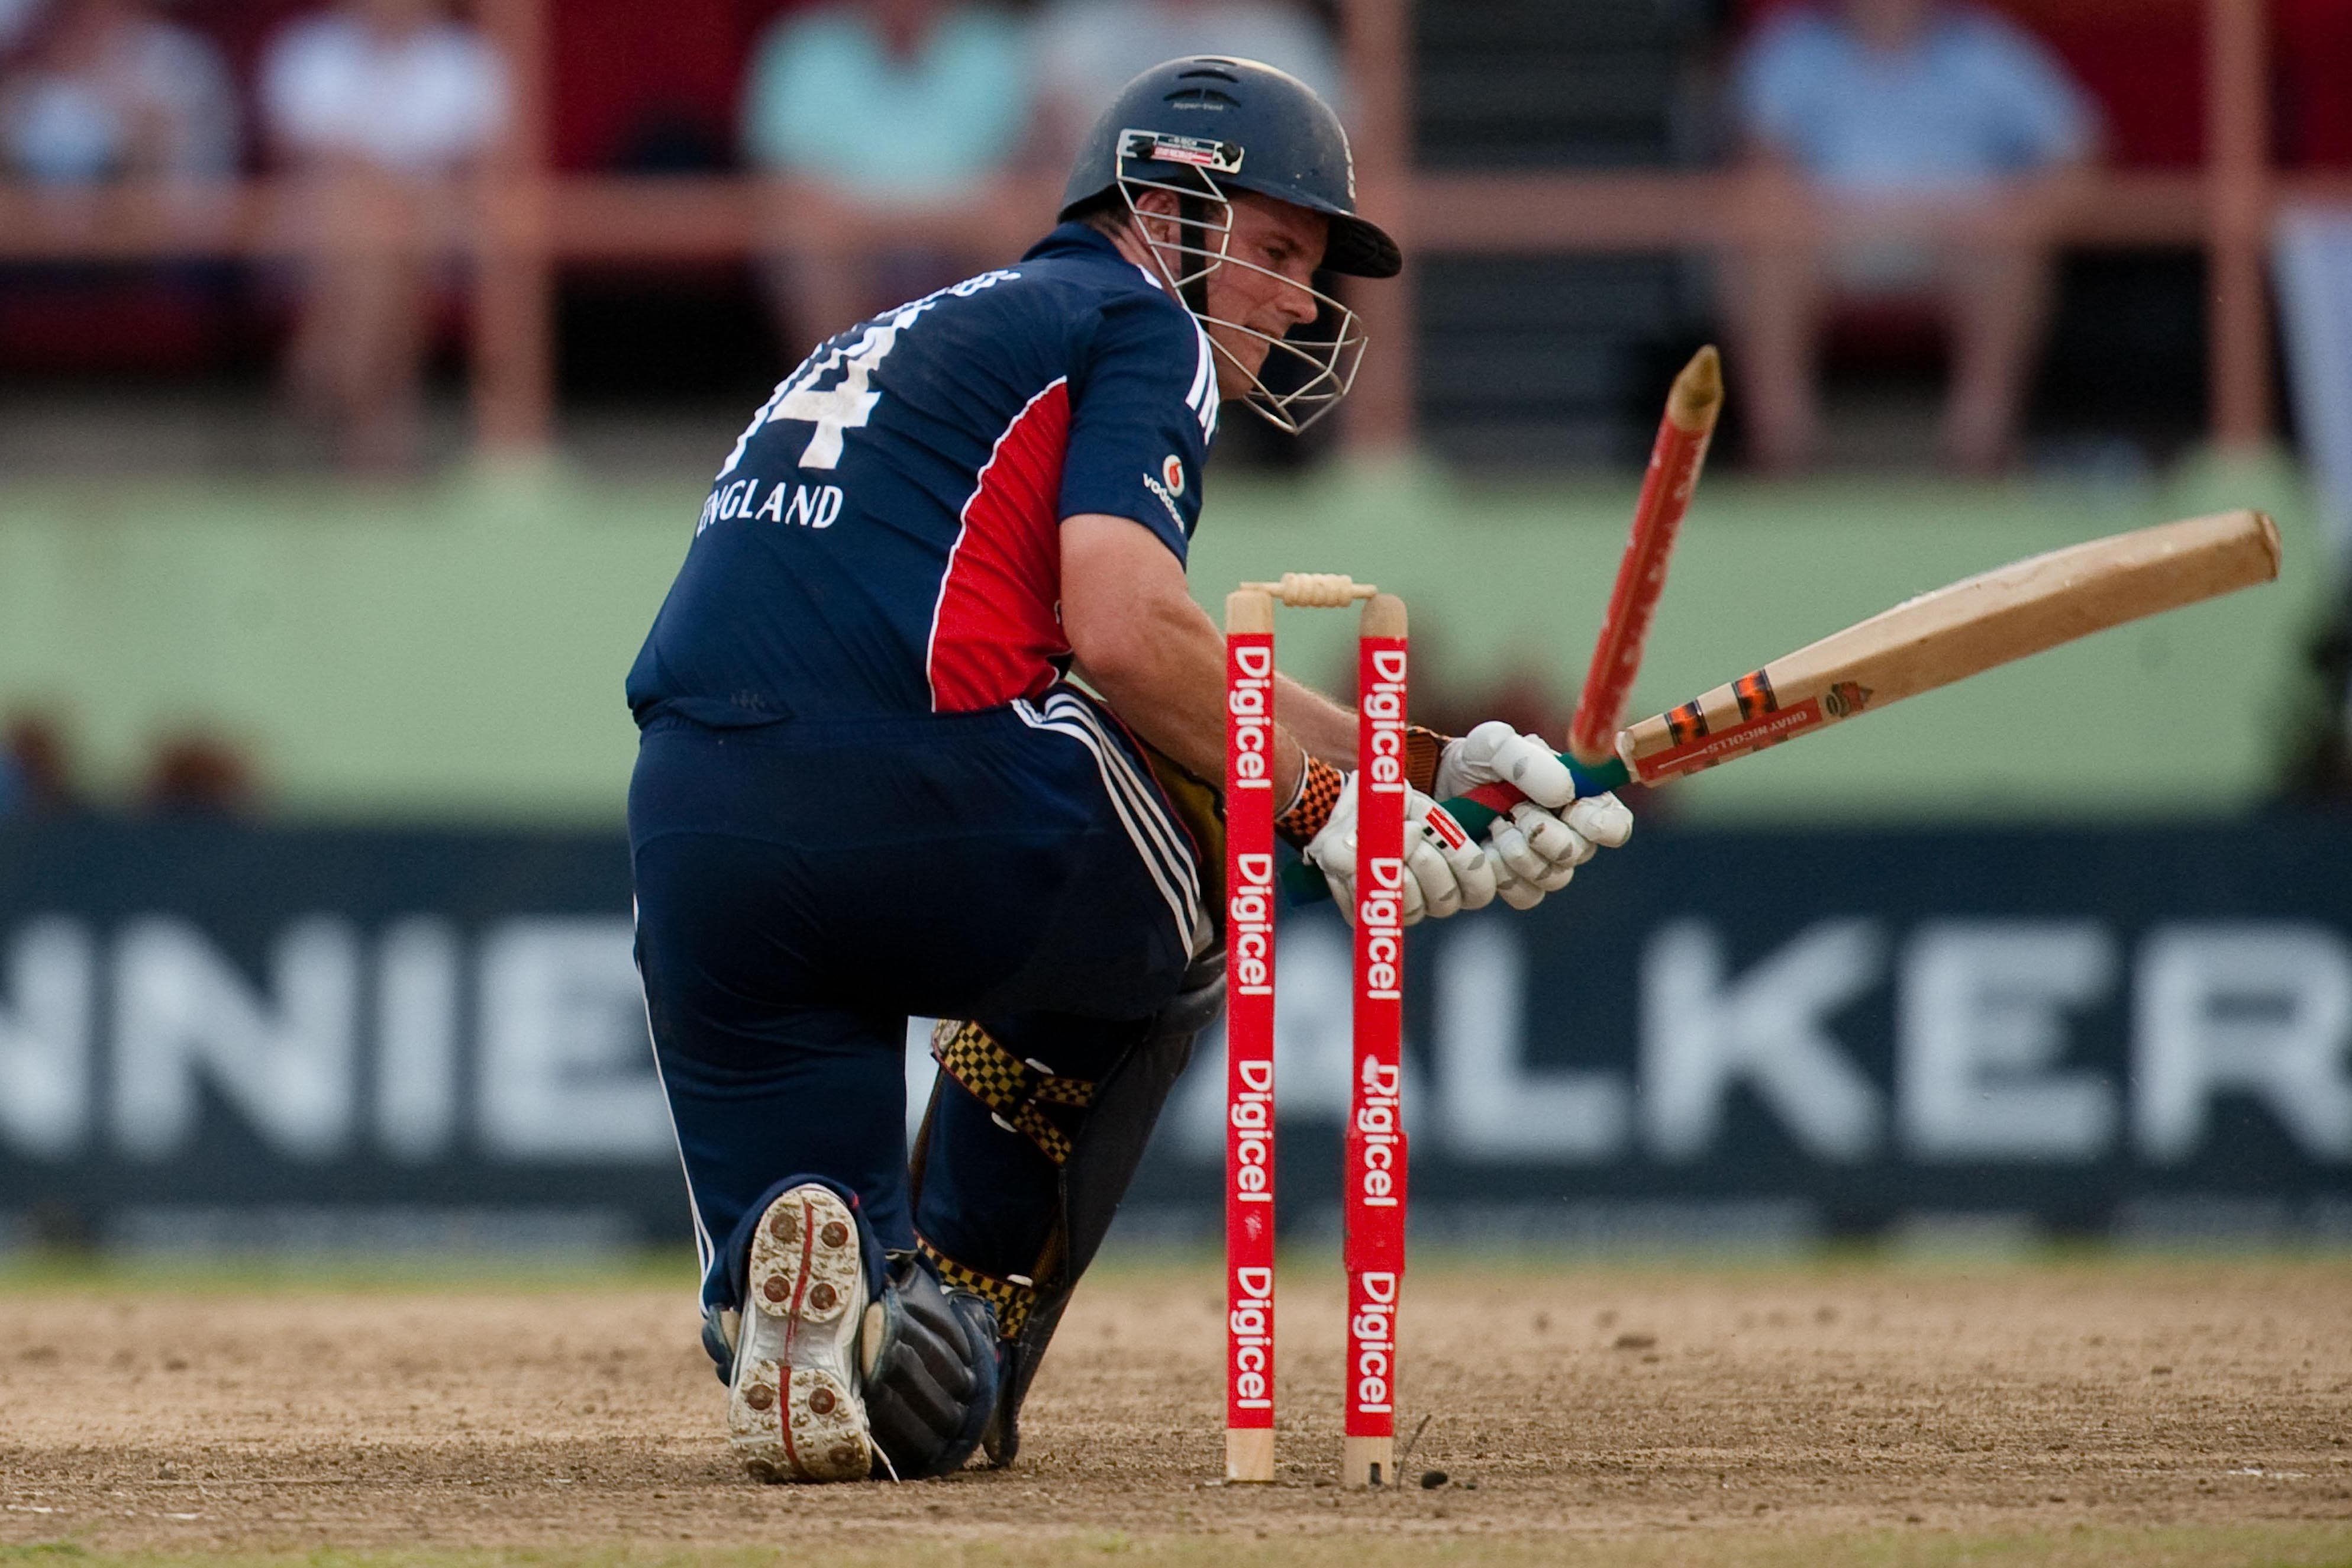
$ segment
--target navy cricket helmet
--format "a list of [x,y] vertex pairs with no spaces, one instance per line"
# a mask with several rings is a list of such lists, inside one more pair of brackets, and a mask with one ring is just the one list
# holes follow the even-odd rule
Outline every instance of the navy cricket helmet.
[[1092,129],[1074,164],[1059,216],[1066,220],[1129,177],[1175,179],[1210,174],[1220,186],[1247,190],[1322,214],[1330,221],[1323,268],[1334,272],[1376,279],[1393,277],[1402,269],[1401,250],[1390,235],[1357,215],[1353,160],[1345,132],[1336,113],[1303,81],[1262,62],[1202,55],[1164,62],[1130,80]]

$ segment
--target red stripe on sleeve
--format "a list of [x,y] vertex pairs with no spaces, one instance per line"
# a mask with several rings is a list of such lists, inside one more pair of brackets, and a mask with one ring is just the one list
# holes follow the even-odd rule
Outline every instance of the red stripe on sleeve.
[[1054,661],[1070,653],[1059,619],[1059,496],[1070,421],[1066,381],[1057,379],[1031,400],[1000,437],[961,514],[961,525],[940,590],[933,623],[928,668],[934,711],[969,711],[1040,694],[1057,678]]

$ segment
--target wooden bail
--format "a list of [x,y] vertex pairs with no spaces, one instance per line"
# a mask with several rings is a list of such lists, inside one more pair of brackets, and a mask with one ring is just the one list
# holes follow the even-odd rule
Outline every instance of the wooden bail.
[[1268,593],[1287,606],[1320,608],[1343,607],[1351,602],[1369,598],[1378,591],[1372,584],[1359,584],[1345,574],[1307,573],[1285,573],[1278,580],[1267,582],[1244,582],[1241,587]]

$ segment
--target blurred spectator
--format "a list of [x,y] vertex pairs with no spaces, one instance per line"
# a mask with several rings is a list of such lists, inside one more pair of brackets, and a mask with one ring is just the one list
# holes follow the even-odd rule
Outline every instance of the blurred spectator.
[[76,804],[71,794],[67,744],[61,726],[52,717],[38,713],[23,713],[12,717],[0,735],[0,820],[58,816],[72,811]]
[[253,803],[255,793],[252,767],[247,758],[230,742],[203,731],[189,731],[168,737],[158,745],[142,795],[143,806],[161,816],[226,817],[246,815]]
[[489,151],[508,119],[509,90],[504,65],[490,44],[472,28],[448,17],[439,0],[347,0],[333,9],[289,26],[270,45],[262,67],[260,98],[271,142],[286,166],[310,181],[302,216],[310,241],[302,311],[288,365],[289,388],[299,407],[337,429],[346,460],[362,467],[401,467],[415,458],[428,308],[436,268],[465,231],[464,189],[459,182]]
[[26,32],[41,8],[42,0],[0,0],[0,55],[4,55],[14,47]]
[[[867,207],[904,210],[958,205],[986,198],[989,186],[1012,168],[1029,129],[1033,99],[1025,36],[1013,18],[989,6],[942,0],[852,0],[785,16],[759,46],[746,86],[743,133],[748,157],[763,173],[818,181]],[[898,301],[954,280],[1002,258],[900,247],[871,258],[795,256],[773,268],[789,342],[819,340]]]
[[1044,142],[1056,168],[1066,165],[1086,132],[1128,81],[1156,64],[1183,56],[1214,54],[1262,61],[1299,78],[1347,117],[1348,107],[1334,45],[1318,18],[1286,0],[1049,0],[1036,25]]
[[0,79],[0,152],[10,173],[50,187],[89,186],[121,178],[221,179],[235,173],[238,142],[236,97],[221,53],[202,36],[162,19],[152,0],[55,0],[47,9],[22,8],[12,21],[22,29],[16,59]]
[[2337,580],[2352,582],[2352,205],[2313,202],[2284,206],[2276,220],[2273,257],[2278,329],[2284,342],[2300,444],[2308,463]]
[[1979,6],[1939,0],[1840,0],[1834,6],[1805,5],[1769,19],[1743,48],[1736,65],[1735,104],[1749,160],[1776,205],[1819,219],[1813,234],[1759,246],[1734,266],[1732,312],[1745,411],[1761,465],[1785,470],[1808,461],[1819,435],[1814,367],[1825,309],[1834,303],[1894,301],[1928,303],[1946,318],[1954,370],[1942,435],[1948,460],[1972,472],[1994,469],[2006,459],[2047,316],[2053,277],[2047,232],[2053,207],[2094,155],[2099,134],[2094,109],[2052,54],[2033,38]]

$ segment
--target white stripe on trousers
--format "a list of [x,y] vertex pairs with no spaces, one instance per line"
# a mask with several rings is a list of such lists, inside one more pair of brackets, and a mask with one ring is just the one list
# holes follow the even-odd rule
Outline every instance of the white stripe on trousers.
[[1075,719],[1087,727],[1099,740],[1104,754],[1116,763],[1115,775],[1170,866],[1174,869],[1188,909],[1198,910],[1202,907],[1199,870],[1187,847],[1189,837],[1168,817],[1161,806],[1162,795],[1156,782],[1134,767],[1129,753],[1098,710],[1078,697],[1058,692],[1047,700],[1049,717]]
[[1082,700],[1065,692],[1049,698],[1043,712],[1025,700],[1012,704],[1025,724],[1070,736],[1087,747],[1095,757],[1108,796],[1171,912],[1181,944],[1188,954],[1196,954],[1207,931],[1206,912],[1202,907],[1198,870],[1185,847],[1183,833],[1169,819],[1159,800],[1157,784],[1140,778],[1122,744],[1108,732],[1099,714]]
[[[654,1038],[649,991],[639,965],[640,990],[656,1078],[687,1188],[698,1265],[698,1300],[715,1258],[715,1242],[703,1217],[686,1158],[682,1136],[667,1089],[667,1079],[660,1062],[658,1044]],[[634,896],[632,900],[633,932],[639,921],[639,910]]]

